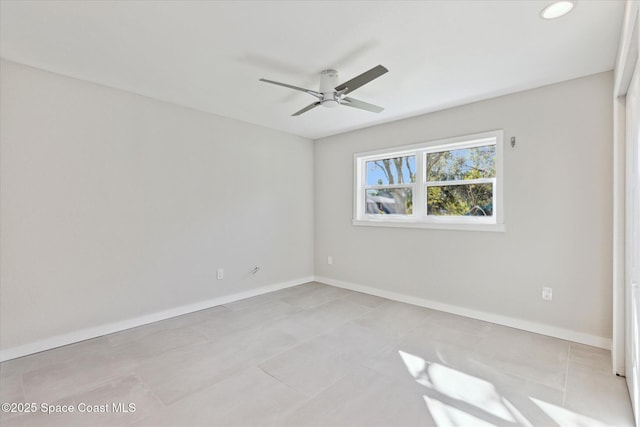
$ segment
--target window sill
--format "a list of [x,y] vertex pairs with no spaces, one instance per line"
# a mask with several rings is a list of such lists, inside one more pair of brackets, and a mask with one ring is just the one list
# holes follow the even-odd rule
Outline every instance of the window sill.
[[505,232],[505,224],[475,224],[453,223],[438,223],[411,221],[399,221],[387,220],[383,221],[371,220],[361,220],[355,219],[352,222],[353,225],[358,226],[388,227],[397,228],[409,228],[432,229],[447,230],[470,231],[501,232]]

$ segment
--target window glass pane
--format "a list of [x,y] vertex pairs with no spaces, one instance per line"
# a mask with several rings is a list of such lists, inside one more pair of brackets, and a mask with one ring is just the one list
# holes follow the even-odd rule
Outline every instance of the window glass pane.
[[416,159],[415,155],[384,159],[366,162],[366,186],[379,185],[384,185],[410,183],[415,183]]
[[412,214],[413,202],[412,193],[412,189],[408,188],[393,188],[391,189],[374,189],[366,190],[365,196],[366,210],[366,214],[397,214],[408,215]]
[[454,185],[448,186],[432,186],[427,188],[427,214],[438,216],[493,216],[493,183],[487,183],[485,184]]
[[495,145],[489,145],[478,147],[468,148],[446,151],[430,153],[426,154],[427,181],[468,180],[468,179],[489,178],[495,177]]

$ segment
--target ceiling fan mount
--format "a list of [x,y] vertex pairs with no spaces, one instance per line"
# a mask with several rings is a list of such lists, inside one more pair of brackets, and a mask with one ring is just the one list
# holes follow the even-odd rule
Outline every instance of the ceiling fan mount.
[[298,87],[287,84],[265,79],[260,79],[260,81],[281,86],[300,91],[305,92],[317,98],[317,101],[292,114],[292,116],[298,116],[320,105],[329,108],[334,108],[343,105],[368,111],[378,113],[384,110],[378,106],[361,101],[345,96],[349,93],[368,83],[389,71],[385,67],[379,65],[339,85],[339,79],[338,72],[333,69],[329,69],[323,70],[320,74],[320,83],[318,91]]

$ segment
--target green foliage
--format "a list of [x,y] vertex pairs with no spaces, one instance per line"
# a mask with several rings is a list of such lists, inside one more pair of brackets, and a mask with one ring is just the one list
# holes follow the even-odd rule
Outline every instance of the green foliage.
[[427,154],[427,180],[431,182],[440,181],[445,181],[495,177],[495,146],[486,146],[431,153]]
[[428,182],[441,182],[439,186],[430,186],[427,190],[427,210],[429,215],[438,215],[459,216],[463,215],[482,216],[489,216],[493,214],[493,208],[492,204],[493,192],[492,183],[447,185],[445,181],[462,181],[495,177],[495,146],[486,146],[473,148],[431,153],[427,155],[427,176]]

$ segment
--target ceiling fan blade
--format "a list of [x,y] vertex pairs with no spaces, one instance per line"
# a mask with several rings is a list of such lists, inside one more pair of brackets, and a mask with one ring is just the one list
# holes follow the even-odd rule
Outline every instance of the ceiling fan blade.
[[322,102],[315,102],[294,113],[292,116],[298,116],[322,104],[320,103]]
[[379,113],[385,109],[382,107],[361,101],[348,97],[346,97],[341,100],[341,105],[343,105],[368,111],[376,113]]
[[322,95],[318,92],[312,90],[306,89],[291,85],[274,81],[266,79],[259,79],[260,81],[272,84],[281,86],[300,91],[305,92],[320,99],[322,98]]
[[344,91],[343,93],[347,94],[353,91],[375,79],[388,72],[388,69],[381,65],[379,65],[355,77],[350,80],[339,85],[334,88],[337,92]]

